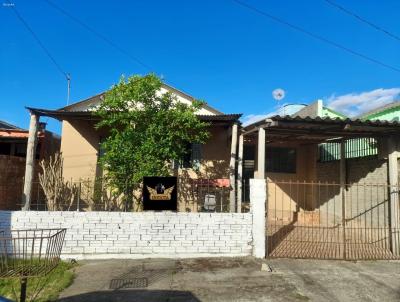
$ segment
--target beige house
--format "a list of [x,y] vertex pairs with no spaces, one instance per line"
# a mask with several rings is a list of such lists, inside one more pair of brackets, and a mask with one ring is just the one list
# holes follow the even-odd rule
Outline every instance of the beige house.
[[[201,207],[199,197],[187,198],[195,195],[192,191],[195,185],[196,195],[202,187],[207,187],[208,191],[212,187],[224,187],[233,200],[235,192],[235,163],[238,133],[238,129],[240,114],[224,114],[206,104],[196,113],[200,120],[210,122],[210,138],[205,145],[191,144],[189,152],[190,156],[184,160],[182,164],[176,167],[176,173],[179,178],[182,188],[179,209],[185,211],[197,211]],[[92,182],[97,178],[102,176],[102,170],[98,164],[98,160],[101,155],[100,146],[101,140],[106,134],[95,129],[95,125],[98,120],[92,113],[92,109],[102,102],[104,93],[97,95],[62,108],[55,110],[28,108],[31,113],[31,119],[37,120],[41,116],[46,116],[54,118],[62,122],[61,149],[64,161],[64,176],[66,180]],[[193,101],[193,97],[168,85],[163,84],[160,93],[170,92],[174,94],[178,101],[189,104]],[[223,201],[229,204],[229,196]]]

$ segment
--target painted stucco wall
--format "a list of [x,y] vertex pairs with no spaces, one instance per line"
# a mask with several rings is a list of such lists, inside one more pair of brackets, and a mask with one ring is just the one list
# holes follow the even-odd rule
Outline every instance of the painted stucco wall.
[[[61,150],[64,160],[64,175],[66,179],[80,180],[95,177],[99,170],[97,164],[101,132],[95,131],[93,123],[86,121],[63,121]],[[179,169],[179,176],[187,176],[191,178],[229,178],[229,166],[231,137],[230,134],[230,127],[226,126],[216,126],[209,129],[210,133],[210,137],[206,144],[202,145],[201,150],[201,166],[198,172],[192,169]]]
[[204,200],[204,194],[209,191],[210,194],[216,194],[217,201],[228,207],[229,201],[229,187],[215,190],[212,186],[197,186],[195,183],[195,179],[229,179],[229,166],[231,139],[229,126],[217,126],[209,128],[210,136],[207,143],[201,146],[201,158],[200,167],[197,171],[192,168],[179,168],[177,176],[179,177],[179,199],[178,206],[180,211],[186,211],[197,212],[199,208]]
[[[299,166],[309,171],[294,175],[283,174],[272,177],[267,173],[269,181],[268,185],[269,215],[271,221],[291,221],[295,212],[298,212],[297,219],[300,223],[309,223],[316,218],[318,222],[329,223],[332,227],[335,221],[340,221],[341,208],[340,181],[340,161],[335,161],[322,163],[317,161],[317,152],[306,151],[299,155],[306,158],[300,159]],[[381,224],[387,221],[387,188],[387,160],[374,157],[347,159],[347,176],[346,183],[352,184],[346,192],[348,202],[347,217],[358,217],[357,222],[366,221],[375,225]],[[292,183],[282,183],[291,179]],[[371,204],[375,208],[370,212]]]
[[[83,204],[91,204],[94,193],[93,184],[96,177],[102,176],[101,168],[98,164],[98,156],[101,133],[94,129],[94,124],[88,121],[63,121],[61,150],[64,161],[64,176],[66,180],[71,180],[77,182],[83,182],[81,193]],[[210,128],[210,137],[207,143],[201,147],[201,165],[198,171],[191,168],[182,169],[178,168],[179,186],[179,198],[178,207],[179,211],[186,211],[197,212],[204,198],[205,190],[210,188],[201,188],[201,192],[198,191],[193,179],[201,178],[206,179],[229,179],[229,173],[230,145],[231,144],[230,127],[226,126],[216,126]],[[218,200],[224,204],[228,204],[229,188],[218,190]]]
[[95,177],[98,170],[97,164],[99,143],[99,135],[94,128],[94,124],[88,121],[75,120],[73,121],[63,121],[62,132],[61,151],[64,161],[64,176],[66,180],[78,181],[88,179],[92,179]]
[[345,118],[345,116],[327,107],[323,107],[322,110],[320,117],[328,117],[332,119],[340,118],[341,119]]
[[289,182],[309,183],[316,180],[317,146],[312,144],[305,145],[293,144],[282,144],[281,146],[296,148],[296,173],[291,174],[285,173],[273,173],[267,172],[268,186],[268,200],[274,200],[274,202],[269,205],[269,217],[273,219],[279,216],[291,217],[293,212],[300,208],[305,209],[308,203],[310,203],[312,191],[304,190],[302,186],[291,185]]

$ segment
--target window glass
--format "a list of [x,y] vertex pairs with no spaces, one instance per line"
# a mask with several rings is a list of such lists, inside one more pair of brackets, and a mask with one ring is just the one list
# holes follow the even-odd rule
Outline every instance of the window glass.
[[181,167],[184,168],[191,168],[198,169],[200,168],[201,156],[201,144],[195,143],[187,143],[186,148],[186,152],[183,157],[181,161]]
[[279,173],[296,173],[296,148],[274,147],[266,149],[266,172]]

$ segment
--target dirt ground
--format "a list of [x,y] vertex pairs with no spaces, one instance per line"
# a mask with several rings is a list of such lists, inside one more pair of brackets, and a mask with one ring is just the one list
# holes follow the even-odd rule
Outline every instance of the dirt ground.
[[278,259],[258,260],[249,258],[212,258],[179,260],[163,259],[128,260],[101,260],[81,262],[76,271],[76,278],[73,284],[63,292],[59,300],[64,302],[93,301],[165,302],[208,301],[212,302],[233,301],[400,301],[400,262],[392,261],[368,261],[358,262],[287,259]]

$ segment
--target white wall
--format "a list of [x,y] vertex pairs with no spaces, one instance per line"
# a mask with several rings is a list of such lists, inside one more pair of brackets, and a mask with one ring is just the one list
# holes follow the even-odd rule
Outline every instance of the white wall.
[[90,259],[119,258],[140,258],[161,257],[175,258],[225,256],[246,256],[252,254],[252,213],[190,213],[156,212],[130,213],[108,212],[44,212],[0,211],[0,229],[58,228],[67,228],[66,236],[62,253],[62,258]]

